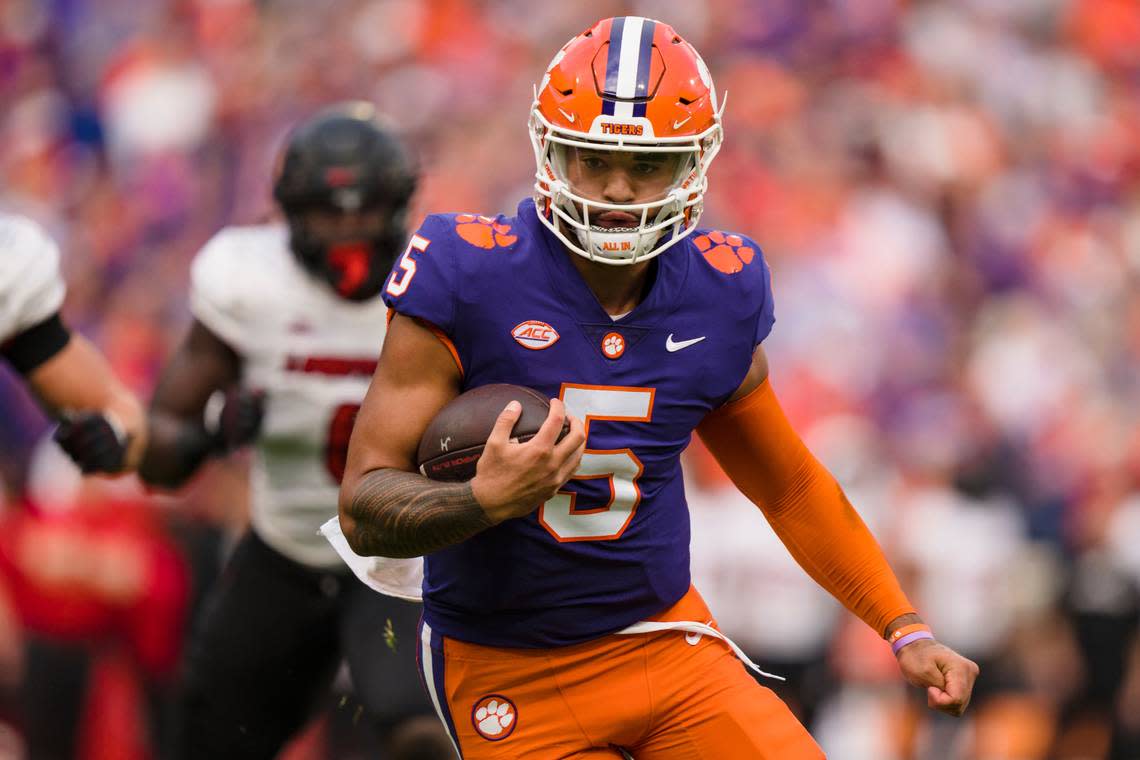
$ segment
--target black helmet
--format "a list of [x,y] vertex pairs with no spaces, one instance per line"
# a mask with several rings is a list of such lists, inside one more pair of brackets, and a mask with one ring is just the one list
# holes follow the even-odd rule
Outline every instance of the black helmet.
[[[274,196],[287,218],[290,229],[290,247],[303,266],[314,275],[329,282],[343,298],[363,301],[378,294],[393,262],[406,244],[406,211],[416,184],[416,171],[406,149],[387,126],[382,124],[371,105],[359,101],[332,106],[296,127],[288,139],[274,186]],[[315,209],[344,212],[379,211],[384,221],[381,233],[358,240],[332,240],[319,238],[305,223],[304,212]]]

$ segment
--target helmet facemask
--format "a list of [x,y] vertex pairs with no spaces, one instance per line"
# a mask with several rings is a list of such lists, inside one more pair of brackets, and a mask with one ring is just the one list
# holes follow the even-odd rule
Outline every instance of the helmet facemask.
[[[543,117],[536,99],[531,117],[530,132],[538,168],[535,189],[540,218],[570,250],[593,261],[614,265],[629,265],[655,257],[691,233],[703,210],[703,200],[707,185],[707,170],[720,147],[721,131],[719,121],[700,135],[670,138],[588,135],[560,128]],[[648,200],[634,203],[613,203],[588,197],[575,190],[570,163],[578,151],[616,152],[643,155],[649,161],[668,161],[672,167],[672,177],[660,194]],[[606,228],[595,223],[599,216],[612,211],[629,214],[636,218],[636,224],[629,228]],[[652,134],[652,127],[647,125],[643,131]]]
[[[378,292],[403,244],[405,233],[404,217],[406,208],[392,209],[380,203],[357,209],[320,205],[289,209],[286,213],[289,225],[291,249],[305,268],[313,275],[327,282],[340,297],[354,301],[370,300]],[[338,223],[335,218],[342,215],[347,218]]]

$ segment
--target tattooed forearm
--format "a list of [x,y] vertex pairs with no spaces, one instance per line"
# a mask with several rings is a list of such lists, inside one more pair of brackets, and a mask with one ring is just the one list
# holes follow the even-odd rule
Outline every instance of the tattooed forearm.
[[456,544],[491,526],[492,522],[475,498],[469,483],[444,483],[430,480],[418,474],[394,469],[381,469],[368,474],[359,483],[345,512],[351,520],[351,529],[345,533],[354,551],[364,556],[409,557],[419,556]]

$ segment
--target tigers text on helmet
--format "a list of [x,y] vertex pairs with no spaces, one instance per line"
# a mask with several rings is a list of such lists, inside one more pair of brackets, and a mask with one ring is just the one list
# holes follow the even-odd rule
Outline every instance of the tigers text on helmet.
[[[604,19],[567,43],[554,57],[536,90],[530,118],[530,133],[537,164],[535,195],[539,218],[571,250],[592,260],[620,266],[655,257],[693,231],[702,212],[708,169],[721,144],[723,104],[719,104],[710,73],[697,51],[668,25],[658,21],[633,16]],[[676,170],[662,196],[645,202],[618,204],[585,197],[572,187],[567,172],[567,155],[574,151],[616,151],[676,159]],[[636,226],[609,228],[593,223],[606,212],[622,212],[640,220]]]
[[[294,129],[281,156],[273,194],[289,222],[291,250],[306,270],[330,284],[342,298],[364,301],[378,294],[392,264],[406,243],[406,211],[416,184],[416,172],[408,152],[389,127],[383,124],[370,104],[353,101],[326,108]],[[316,225],[317,219],[333,219],[334,224]]]

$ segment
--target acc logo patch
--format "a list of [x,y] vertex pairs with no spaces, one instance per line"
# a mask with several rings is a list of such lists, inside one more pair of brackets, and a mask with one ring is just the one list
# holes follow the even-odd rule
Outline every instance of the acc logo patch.
[[471,244],[481,248],[489,250],[498,247],[508,247],[517,241],[517,236],[511,234],[511,228],[508,224],[496,223],[491,217],[460,214],[455,217],[457,224],[456,230],[462,239]]
[[517,724],[518,711],[512,701],[500,695],[492,694],[479,699],[475,704],[472,710],[472,722],[475,729],[480,736],[489,741],[499,741],[511,735]]
[[560,335],[552,326],[544,322],[536,320],[526,320],[512,329],[512,337],[523,347],[533,350],[540,350],[550,347],[559,340]]
[[614,332],[610,332],[603,336],[601,347],[603,354],[610,359],[618,359],[623,355],[626,347],[626,342],[624,338],[620,333]]
[[712,231],[706,235],[702,235],[694,239],[694,243],[701,252],[707,262],[719,271],[728,274],[734,274],[742,270],[745,266],[753,261],[756,252],[750,247],[745,245],[742,237],[735,235],[727,235],[719,231]]

